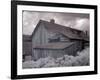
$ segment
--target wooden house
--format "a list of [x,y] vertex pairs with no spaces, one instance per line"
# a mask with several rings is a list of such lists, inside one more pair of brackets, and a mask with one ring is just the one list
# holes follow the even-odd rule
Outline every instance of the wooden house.
[[84,42],[89,42],[89,40],[86,36],[84,32],[79,30],[68,27],[62,25],[56,24],[54,20],[52,19],[50,22],[42,20],[40,20],[33,32],[31,36],[32,42],[32,59],[36,60],[42,57],[42,58],[45,57],[50,56],[55,58],[60,57],[67,54],[69,55],[73,55],[73,56],[77,55],[77,53],[76,55],[77,51],[81,51],[84,47]]

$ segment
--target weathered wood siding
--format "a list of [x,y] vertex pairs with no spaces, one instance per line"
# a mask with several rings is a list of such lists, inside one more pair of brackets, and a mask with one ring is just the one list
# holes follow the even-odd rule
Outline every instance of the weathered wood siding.
[[76,56],[78,51],[81,51],[82,49],[82,45],[81,41],[77,41],[75,42],[74,43],[74,44],[70,46],[65,49],[64,50],[65,54]]
[[33,46],[42,44],[46,44],[48,42],[47,39],[48,35],[46,34],[48,34],[44,27],[45,26],[41,23],[39,26],[41,27],[38,27],[38,28],[32,37],[32,44]]
[[[46,29],[45,28],[44,24],[40,23],[39,27],[38,28],[32,38],[32,48],[34,47],[34,46],[48,43],[48,39],[49,35]],[[37,56],[39,54],[40,56],[41,54],[40,55],[39,52],[40,52],[42,51],[38,51],[38,53],[37,53],[33,48],[32,50],[32,55],[34,60],[34,56]]]
[[49,56],[55,58],[60,57],[64,55],[64,50],[59,50],[51,49],[53,50],[49,49],[34,49],[35,54],[34,57],[35,61],[36,60],[40,58],[44,58]]
[[24,40],[23,45],[23,54],[27,55],[31,55],[31,54],[32,50],[31,52],[32,48],[32,43],[27,41],[25,42]]
[[60,50],[56,49],[34,49],[35,55],[34,54],[34,59],[36,59],[36,60],[40,58],[44,58],[45,57],[50,56],[55,58],[60,57],[64,55],[71,55],[76,56],[77,55],[77,51],[79,51],[83,48],[81,48],[82,46],[81,41],[77,41],[75,42],[71,45],[70,46],[65,48],[66,49],[58,49]]

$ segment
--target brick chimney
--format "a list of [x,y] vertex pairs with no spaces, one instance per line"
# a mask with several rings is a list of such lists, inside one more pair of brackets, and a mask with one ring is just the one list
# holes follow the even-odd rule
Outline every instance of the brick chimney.
[[51,18],[50,23],[55,23],[55,21],[56,20],[52,19]]

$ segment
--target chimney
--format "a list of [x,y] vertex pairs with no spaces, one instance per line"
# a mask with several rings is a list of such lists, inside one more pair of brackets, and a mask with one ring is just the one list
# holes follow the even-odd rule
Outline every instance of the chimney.
[[85,31],[85,36],[88,37],[89,37],[89,32],[87,31]]
[[85,32],[87,36],[87,31],[85,31]]
[[88,31],[85,31],[86,36],[88,36]]
[[51,18],[50,23],[55,23],[55,21],[56,20],[52,19]]

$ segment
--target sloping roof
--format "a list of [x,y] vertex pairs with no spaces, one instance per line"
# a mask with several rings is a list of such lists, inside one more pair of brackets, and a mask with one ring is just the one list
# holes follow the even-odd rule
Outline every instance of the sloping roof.
[[[49,21],[40,20],[38,24],[37,25],[37,26],[32,34],[33,35],[34,34],[36,30],[39,26],[40,23],[43,23],[46,29],[49,31],[62,34],[70,38],[71,39],[80,39],[83,40],[81,39],[88,40],[88,38],[85,39],[84,35],[85,36],[84,32],[79,30],[68,27],[54,23],[48,22]],[[80,31],[82,34],[83,35],[80,35]]]
[[73,42],[65,42],[67,43],[63,42],[64,43],[60,42],[56,42],[54,43],[50,43],[39,45],[32,47],[35,49],[63,49],[68,47],[73,44],[75,43]]

